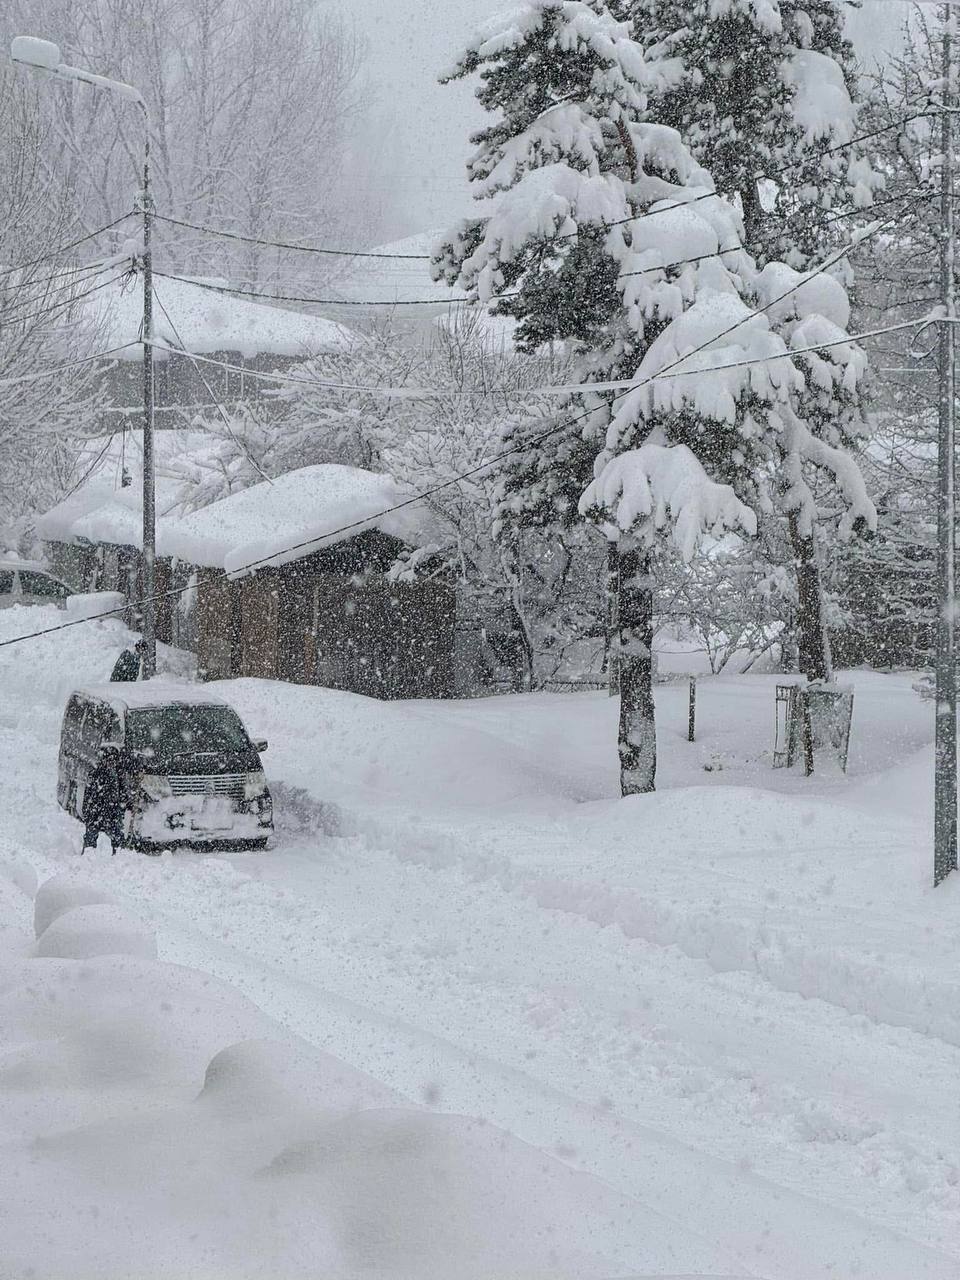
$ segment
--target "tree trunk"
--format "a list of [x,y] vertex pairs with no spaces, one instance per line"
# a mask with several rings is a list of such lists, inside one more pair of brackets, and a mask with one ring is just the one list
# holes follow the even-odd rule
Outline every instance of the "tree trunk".
[[799,671],[810,680],[830,681],[832,677],[832,665],[830,649],[822,614],[822,591],[819,565],[813,536],[801,534],[796,513],[788,515],[789,534],[794,555],[797,580],[797,642]]
[[763,210],[756,182],[752,182],[740,192],[741,203],[744,225],[744,247],[755,256],[760,248],[759,240],[763,216]]
[[653,691],[653,587],[650,552],[630,539],[623,539],[620,544],[618,593],[620,710],[619,750],[622,795],[640,794],[654,791],[656,770],[656,736]]
[[606,586],[606,626],[604,660],[604,669],[607,675],[609,696],[616,696],[620,693],[618,638],[618,613],[620,566],[619,543],[615,540],[608,540],[607,547]]
[[509,584],[509,604],[514,624],[513,633],[517,643],[519,661],[514,672],[513,692],[528,692],[533,688],[535,677],[535,659],[534,646],[527,619],[524,605],[519,552],[515,539],[509,539],[501,549],[501,563]]

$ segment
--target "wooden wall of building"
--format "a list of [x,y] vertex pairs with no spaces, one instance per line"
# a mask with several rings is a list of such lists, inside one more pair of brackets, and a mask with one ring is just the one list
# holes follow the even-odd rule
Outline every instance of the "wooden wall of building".
[[200,572],[197,611],[198,667],[207,680],[235,675],[322,685],[385,699],[454,696],[454,645],[456,598],[454,588],[439,582],[390,583],[382,570],[392,562],[398,548],[384,544],[381,535],[362,535],[343,549],[333,548],[277,569],[265,569],[234,583],[208,569]]

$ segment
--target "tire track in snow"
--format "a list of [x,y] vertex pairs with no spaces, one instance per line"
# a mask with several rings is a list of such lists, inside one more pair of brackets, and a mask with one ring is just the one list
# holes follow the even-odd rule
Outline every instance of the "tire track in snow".
[[287,1029],[422,1104],[437,1080],[443,1080],[443,1109],[482,1118],[615,1188],[662,1216],[676,1221],[677,1205],[696,1206],[696,1223],[677,1222],[680,1230],[698,1235],[730,1254],[733,1274],[749,1277],[777,1276],[777,1280],[816,1280],[856,1273],[893,1280],[956,1280],[957,1260],[850,1212],[777,1183],[600,1106],[593,1106],[488,1055],[463,1048],[449,1039],[281,970],[238,946],[213,939],[165,910],[167,956],[232,984]]
[[[812,945],[785,926],[688,909],[631,887],[606,885],[558,876],[533,876],[497,850],[498,836],[492,825],[484,832],[485,850],[453,828],[433,823],[428,831],[444,852],[429,847],[423,826],[409,829],[407,839],[398,840],[398,828],[366,818],[359,825],[368,837],[387,845],[398,859],[434,869],[456,865],[475,880],[493,880],[505,893],[534,900],[542,908],[586,919],[601,928],[617,926],[627,939],[640,939],[659,948],[676,947],[691,959],[704,961],[718,974],[736,971],[752,974],[783,992],[823,1001],[845,1011],[960,1046],[960,980],[932,980],[919,967],[908,968],[899,956],[897,967],[866,961],[850,949]],[[575,860],[576,848],[569,836],[551,838],[541,830],[535,836],[540,847],[556,845],[556,864]],[[517,843],[515,828],[499,839]],[[802,914],[803,902],[791,902]]]

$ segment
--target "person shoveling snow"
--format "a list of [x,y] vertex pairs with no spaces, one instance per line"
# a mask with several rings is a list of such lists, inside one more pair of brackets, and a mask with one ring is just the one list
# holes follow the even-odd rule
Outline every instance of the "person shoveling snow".
[[134,682],[140,678],[143,658],[146,650],[146,642],[139,639],[132,650],[126,648],[119,656],[115,664],[110,677],[110,682]]
[[109,837],[113,854],[123,842],[123,805],[119,772],[120,755],[119,748],[111,743],[106,743],[101,749],[97,765],[84,792],[82,810],[85,829],[81,854],[89,848],[95,851],[100,831]]

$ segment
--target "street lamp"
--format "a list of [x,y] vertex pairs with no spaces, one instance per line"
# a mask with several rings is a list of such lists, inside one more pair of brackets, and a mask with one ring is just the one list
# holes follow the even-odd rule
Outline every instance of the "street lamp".
[[149,180],[150,142],[150,119],[146,103],[140,92],[132,86],[62,63],[58,44],[32,36],[22,36],[12,39],[11,58],[15,62],[60,80],[77,81],[117,94],[138,106],[143,113],[145,130],[144,153],[140,207],[143,218],[143,478],[143,638],[145,645],[143,660],[143,678],[149,678],[156,673],[156,626],[155,571],[156,549],[154,459],[154,391],[152,301],[151,201]]

